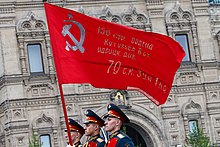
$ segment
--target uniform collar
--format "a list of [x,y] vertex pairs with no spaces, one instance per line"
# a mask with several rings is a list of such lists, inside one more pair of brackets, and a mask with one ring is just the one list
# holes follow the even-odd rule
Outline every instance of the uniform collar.
[[122,132],[119,130],[110,135],[110,139],[116,136]]
[[98,134],[94,136],[91,136],[88,141],[90,142],[91,141],[95,140],[101,136]]
[[74,144],[76,147],[82,144],[81,143],[80,141],[78,142],[77,142]]

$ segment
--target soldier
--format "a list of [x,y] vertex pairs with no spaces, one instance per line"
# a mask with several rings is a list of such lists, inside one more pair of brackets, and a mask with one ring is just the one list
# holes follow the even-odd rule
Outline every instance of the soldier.
[[105,146],[105,142],[103,138],[101,137],[99,133],[100,133],[100,130],[103,125],[104,127],[104,120],[102,119],[96,114],[91,110],[87,110],[85,122],[84,121],[85,127],[84,126],[85,131],[85,135],[89,137],[87,141],[83,146],[84,147],[103,147]]
[[67,147],[82,147],[80,140],[83,135],[85,132],[83,127],[75,121],[73,119],[69,119],[69,121],[68,122],[71,134],[71,138],[72,140],[73,146],[70,146],[69,144],[69,140],[67,132],[67,129],[65,129],[66,134],[65,136],[67,144],[68,144]]
[[108,141],[106,145],[106,147],[134,147],[134,143],[132,142],[131,138],[130,138],[124,133],[120,130],[123,124],[123,123],[127,123],[130,121],[128,117],[122,112],[120,108],[113,104],[109,104],[107,108],[108,112],[105,116],[105,130],[110,133],[110,136]]

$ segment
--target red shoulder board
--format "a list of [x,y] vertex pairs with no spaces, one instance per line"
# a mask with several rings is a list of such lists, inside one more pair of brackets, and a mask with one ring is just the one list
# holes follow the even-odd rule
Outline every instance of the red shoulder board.
[[97,147],[97,143],[92,141],[93,142],[89,142],[88,147]]
[[112,138],[112,139],[108,141],[107,146],[108,147],[116,147],[117,141],[118,143],[118,138]]

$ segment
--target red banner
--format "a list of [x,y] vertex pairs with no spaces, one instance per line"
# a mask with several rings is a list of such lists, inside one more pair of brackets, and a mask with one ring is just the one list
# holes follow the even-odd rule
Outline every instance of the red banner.
[[45,8],[48,24],[54,58],[59,84],[78,83],[89,83],[98,88],[123,89],[137,89],[142,92],[157,105],[165,103],[171,89],[175,73],[179,67],[182,60],[185,54],[179,43],[168,37],[163,35],[150,32],[146,32],[132,28],[90,17],[80,13],[53,5],[45,3]]

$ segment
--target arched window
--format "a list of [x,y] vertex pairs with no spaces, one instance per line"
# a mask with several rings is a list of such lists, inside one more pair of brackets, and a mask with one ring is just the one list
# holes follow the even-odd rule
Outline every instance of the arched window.
[[29,76],[33,77],[40,79],[38,80],[42,80],[42,77],[40,77],[35,73],[40,73],[41,76],[50,77],[53,83],[55,73],[53,65],[52,56],[52,52],[50,47],[48,31],[47,32],[46,22],[43,20],[38,18],[33,12],[29,12],[26,17],[20,20],[17,24],[16,28],[16,32],[18,44],[20,60],[21,71],[23,76],[25,76],[24,81],[24,82],[26,86],[28,80],[32,79],[27,77]]
[[42,147],[51,147],[51,142],[50,135],[48,134],[42,134],[44,135],[40,135],[40,142]]
[[189,124],[189,133],[194,133],[194,132],[198,133],[198,120],[190,120],[188,126]]
[[166,24],[168,35],[172,38],[179,42],[185,51],[186,55],[183,61],[194,62],[199,62],[201,61],[198,37],[197,32],[197,22],[194,15],[193,14],[190,10],[184,10],[180,7],[179,3],[176,3],[175,7],[171,10],[166,13]]
[[42,55],[41,46],[40,44],[28,44],[27,46],[28,54],[29,64],[30,72],[31,74],[36,73],[42,73],[44,72],[43,65]]
[[189,48],[189,44],[188,35],[186,34],[176,34],[175,36],[175,40],[181,45],[184,50],[186,54],[184,58],[183,57],[183,61],[191,61],[190,53]]

